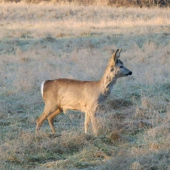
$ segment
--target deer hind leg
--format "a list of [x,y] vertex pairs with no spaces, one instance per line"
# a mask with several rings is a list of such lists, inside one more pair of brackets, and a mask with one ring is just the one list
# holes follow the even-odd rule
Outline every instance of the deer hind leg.
[[84,121],[85,128],[85,132],[87,135],[88,124],[89,126],[90,117],[89,113],[85,113],[85,123]]
[[40,128],[42,124],[47,118],[50,114],[51,113],[55,111],[56,109],[56,107],[52,107],[49,105],[45,105],[44,111],[37,120],[36,123],[36,130],[37,132]]
[[58,109],[57,110],[50,114],[47,119],[48,119],[49,124],[51,128],[53,134],[55,134],[55,130],[53,122],[54,117],[61,113],[61,111],[62,110]]

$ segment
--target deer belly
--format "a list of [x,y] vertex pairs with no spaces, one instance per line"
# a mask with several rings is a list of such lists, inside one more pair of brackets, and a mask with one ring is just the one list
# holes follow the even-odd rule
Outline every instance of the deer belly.
[[79,103],[75,104],[69,104],[69,103],[66,105],[60,107],[62,108],[64,113],[68,112],[66,111],[69,110],[74,110],[81,111],[81,105]]

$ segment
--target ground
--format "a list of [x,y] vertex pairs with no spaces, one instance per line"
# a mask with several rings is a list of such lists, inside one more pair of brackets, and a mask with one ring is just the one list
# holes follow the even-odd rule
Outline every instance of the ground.
[[[15,4],[9,3],[4,3],[0,5],[0,69],[0,147],[0,169],[67,169],[126,170],[141,170],[145,169],[164,170],[170,169],[170,81],[169,77],[170,67],[170,10],[157,8],[118,8],[106,6],[81,6],[62,4],[58,5],[44,4],[35,5],[31,4],[27,5],[23,3]],[[98,80],[104,72],[108,61],[112,54],[112,50],[122,47],[121,59],[126,67],[133,71],[133,75],[120,79],[114,87],[111,94],[97,115],[98,122],[99,136],[94,137],[90,128],[88,136],[84,134],[84,113],[70,111],[66,114],[60,114],[55,120],[55,125],[57,133],[53,136],[47,121],[43,124],[39,133],[35,134],[36,119],[39,117],[43,110],[44,104],[41,96],[40,89],[41,82],[48,79],[63,78],[71,78],[83,80]]]

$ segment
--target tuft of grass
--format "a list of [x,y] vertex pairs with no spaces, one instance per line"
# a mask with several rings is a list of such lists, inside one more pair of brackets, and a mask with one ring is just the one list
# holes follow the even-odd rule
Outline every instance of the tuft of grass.
[[165,7],[169,6],[169,0],[166,1],[166,2],[162,0],[159,1],[155,0],[151,1],[143,0],[136,1],[132,0],[118,0],[120,1],[112,0],[42,0],[44,1],[36,0],[1,0],[0,2],[13,2],[17,3],[19,2],[31,4],[39,4],[39,3],[43,4],[50,3],[64,5],[70,4],[73,5],[87,5],[85,6],[95,5],[114,6],[119,7],[123,6],[128,7],[141,7],[142,9],[143,5],[145,7],[151,7],[156,6]]

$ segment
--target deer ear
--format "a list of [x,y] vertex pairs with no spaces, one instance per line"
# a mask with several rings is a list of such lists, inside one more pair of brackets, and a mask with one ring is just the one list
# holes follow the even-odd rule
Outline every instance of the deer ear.
[[122,50],[123,49],[119,49],[119,56],[120,58],[120,54]]
[[117,59],[121,56],[120,55],[121,50],[117,49],[114,53],[112,57],[115,63],[116,63]]

